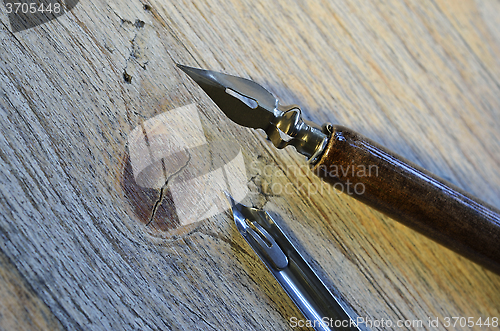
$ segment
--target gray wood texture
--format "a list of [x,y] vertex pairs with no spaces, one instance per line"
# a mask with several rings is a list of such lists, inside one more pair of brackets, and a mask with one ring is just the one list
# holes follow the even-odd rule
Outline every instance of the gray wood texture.
[[[237,232],[228,212],[178,230],[175,236],[157,224],[145,225],[160,191],[147,191],[134,186],[127,176],[128,134],[141,123],[163,112],[193,103],[197,104],[207,140],[227,139],[241,148],[247,168],[249,194],[244,202],[279,214],[283,226],[330,289],[343,298],[346,308],[356,315],[373,320],[422,320],[424,326],[393,329],[462,329],[443,325],[444,317],[500,318],[500,277],[467,260],[322,183],[305,168],[305,161],[291,148],[276,151],[261,133],[233,125],[188,77],[174,66],[179,63],[251,78],[276,94],[285,103],[301,104],[308,120],[346,125],[495,206],[500,208],[500,4],[497,0],[432,1],[402,0],[316,1],[199,1],[82,0],[70,13],[35,28],[12,34],[4,7],[0,12],[0,321],[1,329],[139,330],[290,330],[289,318],[302,316]],[[428,317],[441,319],[438,328],[428,327]],[[290,183],[288,192],[276,190]]]

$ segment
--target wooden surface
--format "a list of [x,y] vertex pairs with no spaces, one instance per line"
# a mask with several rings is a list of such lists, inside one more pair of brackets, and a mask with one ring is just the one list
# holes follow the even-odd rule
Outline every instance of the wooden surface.
[[[144,121],[166,111],[196,102],[207,140],[230,139],[241,148],[247,167],[249,194],[244,202],[279,214],[283,226],[330,289],[342,297],[347,309],[354,315],[374,320],[422,320],[426,330],[428,318],[461,317],[500,317],[500,277],[344,195],[338,195],[306,169],[304,160],[290,148],[278,152],[259,133],[231,124],[201,90],[173,64],[182,63],[251,78],[273,91],[285,103],[301,104],[308,120],[337,123],[350,127],[496,207],[500,207],[500,4],[497,0],[431,1],[278,1],[242,2],[228,0],[190,3],[182,1],[81,1],[70,13],[38,27],[13,34],[4,10],[0,11],[0,199],[1,285],[0,326],[4,329],[56,329],[289,330],[289,319],[300,314],[236,231],[228,212],[204,220],[175,237],[157,227],[143,224],[160,192],[142,191],[127,181],[127,135]],[[292,190],[275,190],[289,183]]]

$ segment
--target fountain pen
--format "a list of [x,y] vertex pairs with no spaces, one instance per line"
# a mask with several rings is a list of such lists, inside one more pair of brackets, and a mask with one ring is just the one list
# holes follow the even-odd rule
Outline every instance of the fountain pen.
[[[201,87],[230,120],[240,125],[254,129],[263,129],[274,146],[280,149],[289,146],[294,146],[297,152],[303,155],[308,159],[313,173],[337,189],[348,187],[352,188],[349,195],[472,260],[495,272],[500,274],[500,211],[467,193],[450,183],[434,175],[417,165],[390,151],[358,133],[343,126],[327,124],[321,126],[302,120],[300,107],[296,105],[286,106],[281,105],[276,97],[260,85],[250,80],[213,71],[177,65]],[[373,173],[349,171],[355,169],[374,169]]]

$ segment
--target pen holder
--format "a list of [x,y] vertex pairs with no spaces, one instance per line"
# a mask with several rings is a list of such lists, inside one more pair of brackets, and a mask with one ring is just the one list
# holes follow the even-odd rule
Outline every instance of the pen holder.
[[350,195],[453,250],[495,272],[500,274],[500,212],[492,207],[416,165],[391,152],[365,137],[347,128],[340,126],[333,126],[330,140],[322,156],[313,168],[313,172],[335,188],[350,189]]

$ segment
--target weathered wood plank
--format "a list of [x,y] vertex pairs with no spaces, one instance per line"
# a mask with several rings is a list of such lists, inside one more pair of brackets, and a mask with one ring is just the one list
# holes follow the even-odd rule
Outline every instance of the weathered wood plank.
[[[143,190],[124,180],[128,156],[127,141],[129,133],[141,123],[165,111],[196,102],[207,141],[229,139],[238,144],[245,161],[250,193],[244,202],[273,211],[330,288],[340,293],[354,314],[374,320],[422,320],[426,330],[428,317],[500,317],[500,277],[440,246],[343,194],[339,195],[306,169],[304,160],[288,148],[278,152],[258,133],[231,124],[201,90],[173,65],[182,63],[249,77],[269,88],[285,102],[302,104],[307,118],[320,122],[328,121],[349,126],[493,205],[500,207],[500,31],[497,19],[500,7],[496,1],[455,1],[371,0],[302,2],[298,1],[246,2],[226,1],[121,1],[81,1],[72,12],[46,24],[14,34],[10,32],[7,16],[2,11],[0,31],[0,223],[2,250],[29,288],[30,297],[2,296],[3,307],[32,307],[29,324],[52,330],[58,322],[68,329],[264,329],[287,330],[290,318],[300,314],[240,237],[227,212],[204,220],[176,238],[143,223],[159,192]],[[1,288],[10,293],[20,285],[10,276],[5,276]],[[165,200],[166,209],[174,207]]]
[[47,306],[41,301],[36,292],[31,285],[25,282],[23,277],[17,270],[14,264],[2,253],[0,253],[0,294],[1,298],[0,305],[0,329],[5,330],[62,330],[62,326]]

